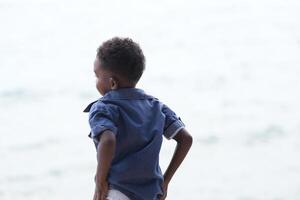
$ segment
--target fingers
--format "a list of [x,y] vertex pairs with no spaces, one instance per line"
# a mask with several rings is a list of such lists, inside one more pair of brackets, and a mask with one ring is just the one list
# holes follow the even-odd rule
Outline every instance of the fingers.
[[107,189],[105,188],[101,191],[102,192],[97,194],[99,195],[97,200],[106,200],[108,193]]
[[102,193],[101,196],[100,200],[106,200],[107,194]]
[[165,190],[164,189],[163,193],[159,198],[159,200],[165,200],[167,196],[167,191]]
[[166,199],[166,195],[164,195],[159,199],[161,200],[165,200]]
[[95,194],[94,195],[94,199],[92,200],[105,200],[107,199],[108,191],[108,184],[107,182],[103,182],[103,183],[96,184]]
[[108,191],[106,187],[103,191],[102,191],[100,200],[106,200],[107,194],[108,196]]
[[106,200],[107,196],[107,192],[103,192],[99,193],[100,192],[95,192],[93,199],[94,200]]
[[101,196],[101,192],[100,192],[97,190],[95,190],[94,196],[93,200],[102,200]]
[[94,195],[93,200],[97,200],[97,192],[95,192]]

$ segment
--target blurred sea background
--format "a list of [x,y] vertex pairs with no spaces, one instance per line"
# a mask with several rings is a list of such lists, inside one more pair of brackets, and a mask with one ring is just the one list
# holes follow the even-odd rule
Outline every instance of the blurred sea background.
[[[101,97],[96,91],[93,64],[97,47],[105,40],[114,36],[131,37],[141,45],[147,60],[146,70],[138,86],[163,101],[179,115],[194,138],[194,143],[190,153],[170,184],[168,199],[179,200],[300,200],[300,41],[300,1],[256,0],[251,1],[239,0],[184,1],[166,0],[141,1],[135,0],[122,1],[70,0],[0,0],[0,132],[0,200],[81,200],[92,199],[94,188],[94,176],[96,168],[96,152],[92,141],[89,137],[88,115],[82,111],[91,102]],[[161,168],[165,169],[173,153],[175,142],[164,140],[161,155]]]

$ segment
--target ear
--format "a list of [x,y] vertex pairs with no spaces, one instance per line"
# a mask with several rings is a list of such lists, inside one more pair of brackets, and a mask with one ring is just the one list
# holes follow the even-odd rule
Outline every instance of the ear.
[[110,89],[112,89],[113,90],[118,88],[118,82],[114,77],[110,77],[109,79]]

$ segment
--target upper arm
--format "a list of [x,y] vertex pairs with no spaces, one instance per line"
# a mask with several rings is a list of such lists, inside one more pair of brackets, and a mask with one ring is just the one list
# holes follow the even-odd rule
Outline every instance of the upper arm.
[[116,137],[115,133],[111,132],[113,131],[108,130],[104,130],[99,136],[99,144],[98,142],[97,151],[100,144],[103,145],[105,145],[109,147],[113,147],[114,149],[116,142]]
[[116,134],[110,130],[106,130],[104,131],[103,131],[101,135],[98,137],[100,137],[100,141],[104,143],[105,141],[105,143],[109,143],[110,144],[115,142],[116,138]]

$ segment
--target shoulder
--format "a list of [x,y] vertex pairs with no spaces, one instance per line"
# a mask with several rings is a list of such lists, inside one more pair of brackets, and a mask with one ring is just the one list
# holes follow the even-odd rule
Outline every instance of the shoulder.
[[159,102],[159,103],[161,107],[163,113],[169,113],[174,111],[166,104],[160,101]]
[[118,108],[116,105],[111,104],[101,101],[101,99],[95,101],[91,103],[90,103],[84,111],[85,112],[89,112],[90,117],[91,115],[100,114],[108,117],[114,119],[118,118],[119,115]]

